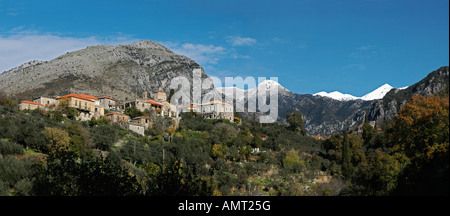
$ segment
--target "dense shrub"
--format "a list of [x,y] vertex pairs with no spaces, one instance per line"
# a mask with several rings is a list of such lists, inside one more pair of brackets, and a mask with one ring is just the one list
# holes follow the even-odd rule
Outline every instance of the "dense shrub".
[[118,133],[119,129],[118,125],[112,124],[109,124],[105,125],[98,125],[94,127],[91,129],[92,139],[94,143],[96,148],[102,150],[109,150],[114,143],[118,141],[119,137]]
[[10,155],[23,154],[23,148],[21,145],[11,142],[4,140],[0,140],[0,155]]

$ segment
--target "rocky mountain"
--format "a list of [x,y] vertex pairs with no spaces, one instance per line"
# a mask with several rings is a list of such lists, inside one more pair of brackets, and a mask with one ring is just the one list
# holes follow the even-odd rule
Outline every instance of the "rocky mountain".
[[142,91],[164,90],[169,93],[169,80],[178,76],[184,76],[192,81],[192,70],[199,67],[202,71],[202,78],[207,77],[200,65],[188,58],[174,53],[160,44],[150,41],[140,41],[136,43],[115,46],[105,45],[88,47],[84,49],[67,53],[49,61],[32,61],[0,74],[0,90],[19,99],[30,99],[37,96],[54,96],[67,94],[72,92],[89,94],[99,96],[112,96],[120,101],[127,101],[141,95]]
[[449,66],[444,66],[428,74],[425,78],[418,82],[406,88],[398,89],[394,89],[390,91],[380,100],[376,100],[371,103],[368,115],[370,119],[380,122],[387,119],[391,119],[395,117],[400,108],[408,102],[412,97],[414,95],[419,94],[417,95],[428,96],[433,95],[445,90],[448,91],[449,85]]
[[[313,95],[305,94],[297,94],[289,91],[277,83],[267,86],[267,82],[259,85],[266,85],[263,89],[269,89],[271,85],[278,87],[278,121],[285,123],[285,115],[295,110],[302,112],[306,129],[310,135],[328,135],[343,131],[344,129],[355,128],[362,124],[366,114],[370,121],[376,121],[378,125],[385,120],[394,118],[402,106],[416,94],[427,96],[438,93],[449,87],[449,67],[446,66],[432,72],[422,80],[415,84],[405,88],[394,88],[387,84],[360,98],[348,98],[344,99],[345,94],[340,93],[338,99],[318,94]],[[235,92],[243,92],[251,98],[257,88],[246,90],[230,87]],[[245,118],[251,118],[258,117],[258,114],[245,112],[240,114]],[[218,91],[224,93],[226,88],[219,88]],[[235,103],[242,103],[247,104],[247,101],[235,101]]]

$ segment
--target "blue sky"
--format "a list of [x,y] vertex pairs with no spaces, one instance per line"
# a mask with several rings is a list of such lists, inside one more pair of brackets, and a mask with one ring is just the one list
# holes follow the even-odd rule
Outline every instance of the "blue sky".
[[84,48],[89,45],[130,43],[142,40],[151,40],[161,43],[176,52],[192,58],[202,66],[207,74],[221,78],[228,76],[278,77],[278,82],[291,91],[302,94],[311,94],[323,91],[336,91],[361,96],[386,83],[396,87],[408,86],[422,79],[430,72],[449,63],[449,0],[296,0],[261,0],[255,1],[235,0],[213,1],[209,0],[95,1],[74,0],[40,1],[0,0],[0,72],[34,59],[49,60],[67,52]]

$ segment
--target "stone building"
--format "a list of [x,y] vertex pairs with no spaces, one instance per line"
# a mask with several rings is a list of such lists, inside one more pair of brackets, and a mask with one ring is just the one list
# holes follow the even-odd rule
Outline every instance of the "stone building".
[[121,113],[116,112],[112,112],[105,115],[105,117],[113,123],[120,124],[118,125],[124,126],[129,120],[129,116]]
[[125,107],[135,106],[136,108],[142,112],[146,110],[147,109],[153,109],[157,115],[164,116],[175,117],[176,115],[177,110],[175,105],[171,104],[166,99],[166,93],[163,91],[159,90],[154,92],[154,98],[149,98],[148,96],[148,92],[144,90],[142,93],[142,98],[136,99],[132,102],[126,103]]
[[202,103],[198,112],[202,114],[205,118],[216,119],[229,119],[232,123],[234,120],[234,108],[232,104],[229,104],[221,101],[215,100],[214,100],[207,103]]
[[196,105],[192,104],[191,105],[183,106],[178,107],[177,110],[178,115],[179,115],[183,112],[190,112],[192,110],[194,112],[199,112],[200,109],[201,108]]
[[145,135],[145,127],[139,124],[130,122],[128,123],[127,124],[127,129],[132,131],[143,136]]
[[52,109],[56,108],[58,104],[57,103],[56,99],[47,97],[40,96],[42,97],[40,97],[33,99],[33,102],[43,104],[45,108]]
[[164,101],[160,103],[164,104],[163,105],[162,110],[162,114],[165,116],[172,117],[176,117],[177,113],[176,105],[172,104],[171,105],[168,101]]
[[31,110],[40,109],[44,109],[44,105],[43,104],[29,101],[21,101],[19,104],[19,110],[27,110],[25,109]]
[[134,118],[130,120],[130,122],[135,124],[138,125],[144,126],[145,129],[147,129],[152,126],[152,119],[149,117],[144,116],[140,116],[135,118]]
[[98,98],[99,100],[99,105],[103,107],[105,109],[113,110],[112,109],[114,106],[115,108],[116,103],[115,99],[114,99],[110,97],[104,96]]
[[154,92],[154,98],[155,100],[160,102],[165,101],[167,100],[167,96],[166,92],[159,90],[155,91]]
[[104,116],[104,109],[101,105],[100,107],[100,103],[99,99],[93,96],[84,94],[78,94],[72,93],[72,94],[61,96],[55,99],[58,101],[58,105],[63,105],[68,107],[72,107],[77,109],[81,112],[80,115],[81,119],[79,120],[88,120],[93,117],[99,118],[98,117]]

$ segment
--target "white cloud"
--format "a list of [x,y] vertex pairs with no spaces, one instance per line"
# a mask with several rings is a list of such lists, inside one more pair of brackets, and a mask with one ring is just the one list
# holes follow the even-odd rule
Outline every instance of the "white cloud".
[[123,43],[128,43],[135,41],[126,36],[120,35],[116,37],[102,38],[95,37],[79,38],[58,36],[46,33],[44,34],[39,34],[39,32],[33,31],[17,31],[14,29],[10,32],[8,32],[9,36],[0,35],[0,73],[8,70],[32,60],[42,60],[44,61],[53,59],[67,52],[73,51],[85,48],[88,46],[104,44],[108,44],[115,45]]
[[219,60],[225,53],[225,48],[219,46],[199,44],[186,43],[182,44],[170,42],[160,42],[160,43],[176,53],[187,57],[192,59],[201,65],[206,64],[217,64]]
[[248,37],[233,36],[229,36],[227,40],[227,42],[231,44],[233,46],[250,46],[255,44],[256,43],[256,39],[255,39]]

